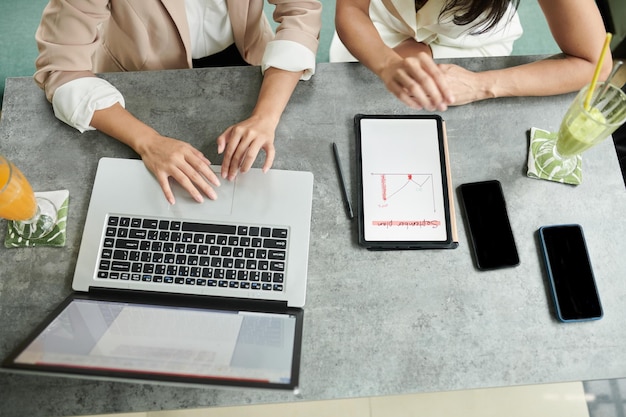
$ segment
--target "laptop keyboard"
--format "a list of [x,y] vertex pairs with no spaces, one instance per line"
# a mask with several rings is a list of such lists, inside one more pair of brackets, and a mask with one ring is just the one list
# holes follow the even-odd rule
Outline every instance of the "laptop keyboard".
[[176,285],[206,286],[265,291],[284,291],[285,271],[288,242],[288,229],[284,227],[266,227],[238,224],[212,224],[139,217],[126,217],[109,215],[96,276],[100,279],[125,280]]

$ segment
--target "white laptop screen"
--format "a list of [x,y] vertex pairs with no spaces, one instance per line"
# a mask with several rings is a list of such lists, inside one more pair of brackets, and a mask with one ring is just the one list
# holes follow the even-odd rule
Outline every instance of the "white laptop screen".
[[62,369],[70,372],[147,379],[163,379],[178,382],[190,382],[277,387],[294,387],[294,359],[294,347],[297,335],[297,317],[292,314],[265,313],[235,310],[217,310],[74,298],[15,356],[13,363],[18,366]]

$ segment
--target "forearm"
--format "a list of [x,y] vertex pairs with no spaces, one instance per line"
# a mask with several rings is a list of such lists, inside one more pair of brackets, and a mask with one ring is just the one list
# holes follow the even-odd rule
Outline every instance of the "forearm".
[[294,91],[301,76],[301,72],[294,72],[282,70],[275,68],[268,68],[265,72],[263,80],[255,107],[252,113],[252,117],[257,117],[269,120],[274,124],[274,128],[278,125],[280,118],[286,107],[293,92]]
[[[495,97],[524,96],[541,96],[561,94],[578,90],[591,81],[596,64],[581,58],[566,56],[552,58],[538,61],[523,65],[500,70],[488,71],[481,74],[483,89],[486,98]],[[606,71],[602,71],[601,80],[607,77]],[[610,62],[610,58],[608,55],[605,59]]]
[[140,155],[141,155],[147,142],[156,138],[159,134],[152,128],[139,120],[118,103],[105,109],[95,111],[91,122],[91,126],[100,131],[114,138],[127,145]]
[[338,0],[336,7],[335,23],[337,34],[350,53],[356,58],[365,66],[380,77],[383,70],[393,61],[399,61],[402,59],[399,54],[385,44],[373,24],[369,16],[368,11],[369,1],[361,2],[357,5],[354,1]]

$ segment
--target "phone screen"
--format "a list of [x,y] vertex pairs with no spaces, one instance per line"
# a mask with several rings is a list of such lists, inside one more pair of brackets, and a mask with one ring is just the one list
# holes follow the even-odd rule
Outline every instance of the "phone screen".
[[496,180],[462,184],[460,190],[465,212],[465,216],[473,248],[477,268],[481,270],[489,270],[519,265],[519,258],[508,216],[505,201],[500,182]]
[[553,295],[556,306],[558,318],[563,321],[573,321],[599,319],[602,315],[602,310],[584,237],[582,229],[579,225],[558,225],[540,228],[540,238]]

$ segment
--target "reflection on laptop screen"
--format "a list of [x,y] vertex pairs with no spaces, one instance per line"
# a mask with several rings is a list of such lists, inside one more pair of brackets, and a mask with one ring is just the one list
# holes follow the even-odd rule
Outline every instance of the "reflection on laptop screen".
[[274,314],[161,306],[97,300],[74,299],[62,311],[14,360],[18,364],[99,371],[111,373],[157,375],[180,377],[192,380],[210,379],[283,384],[290,384],[291,380],[296,318],[290,314]]

